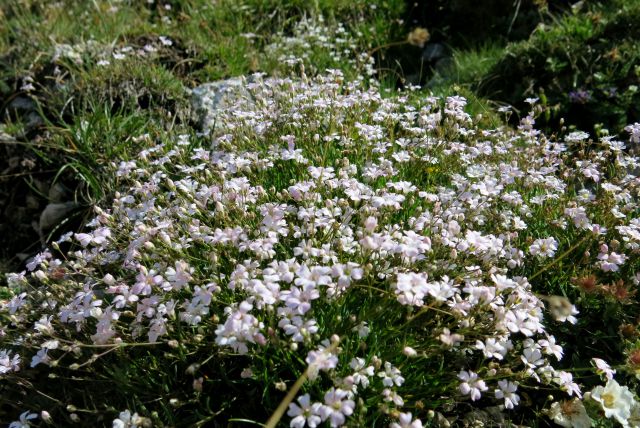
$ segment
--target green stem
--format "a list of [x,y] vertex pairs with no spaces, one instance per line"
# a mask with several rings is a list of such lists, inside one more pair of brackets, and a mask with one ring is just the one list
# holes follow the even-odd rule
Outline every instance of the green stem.
[[567,256],[591,237],[588,235],[582,238],[582,239],[572,246],[558,257],[551,262],[533,275],[528,278],[529,282],[556,264]]

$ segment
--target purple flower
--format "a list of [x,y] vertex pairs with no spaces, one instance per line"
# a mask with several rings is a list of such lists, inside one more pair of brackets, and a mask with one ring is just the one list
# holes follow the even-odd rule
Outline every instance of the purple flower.
[[585,104],[590,101],[592,97],[590,92],[586,90],[582,89],[578,89],[580,90],[569,92],[568,96],[571,103],[578,104]]

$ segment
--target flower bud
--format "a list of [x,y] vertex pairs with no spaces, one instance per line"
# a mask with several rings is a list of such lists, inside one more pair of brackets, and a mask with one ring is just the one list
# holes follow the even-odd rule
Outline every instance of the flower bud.
[[45,410],[42,410],[40,414],[40,419],[44,422],[48,424],[51,424],[52,422],[52,418],[49,412]]
[[411,358],[414,357],[416,357],[418,354],[416,350],[408,346],[405,346],[403,350],[404,355]]

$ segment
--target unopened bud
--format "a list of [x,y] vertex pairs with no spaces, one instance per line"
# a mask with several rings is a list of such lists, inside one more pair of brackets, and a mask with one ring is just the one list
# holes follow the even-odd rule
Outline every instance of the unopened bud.
[[187,374],[192,375],[196,373],[199,369],[200,368],[200,364],[198,363],[194,363],[190,365],[185,371]]
[[45,410],[42,410],[40,414],[40,419],[44,422],[48,424],[52,423],[52,418],[49,412]]
[[405,346],[403,350],[404,355],[411,358],[417,356],[418,354],[416,350],[408,346]]

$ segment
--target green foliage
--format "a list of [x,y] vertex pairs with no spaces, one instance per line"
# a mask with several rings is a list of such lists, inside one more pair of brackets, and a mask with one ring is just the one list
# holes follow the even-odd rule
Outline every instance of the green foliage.
[[582,129],[593,131],[598,128],[604,128],[615,134],[620,132],[625,125],[640,120],[640,94],[637,89],[640,82],[640,53],[637,48],[640,38],[637,22],[640,18],[640,4],[635,1],[619,0],[585,5],[586,10],[551,18],[548,23],[539,26],[527,41],[513,44],[508,47],[500,60],[486,76],[487,84],[482,87],[480,93],[485,96],[508,103],[520,109],[524,108],[523,101],[526,97],[540,97],[549,114],[540,118],[539,124],[550,130],[559,130],[560,118],[564,118],[566,124]]

